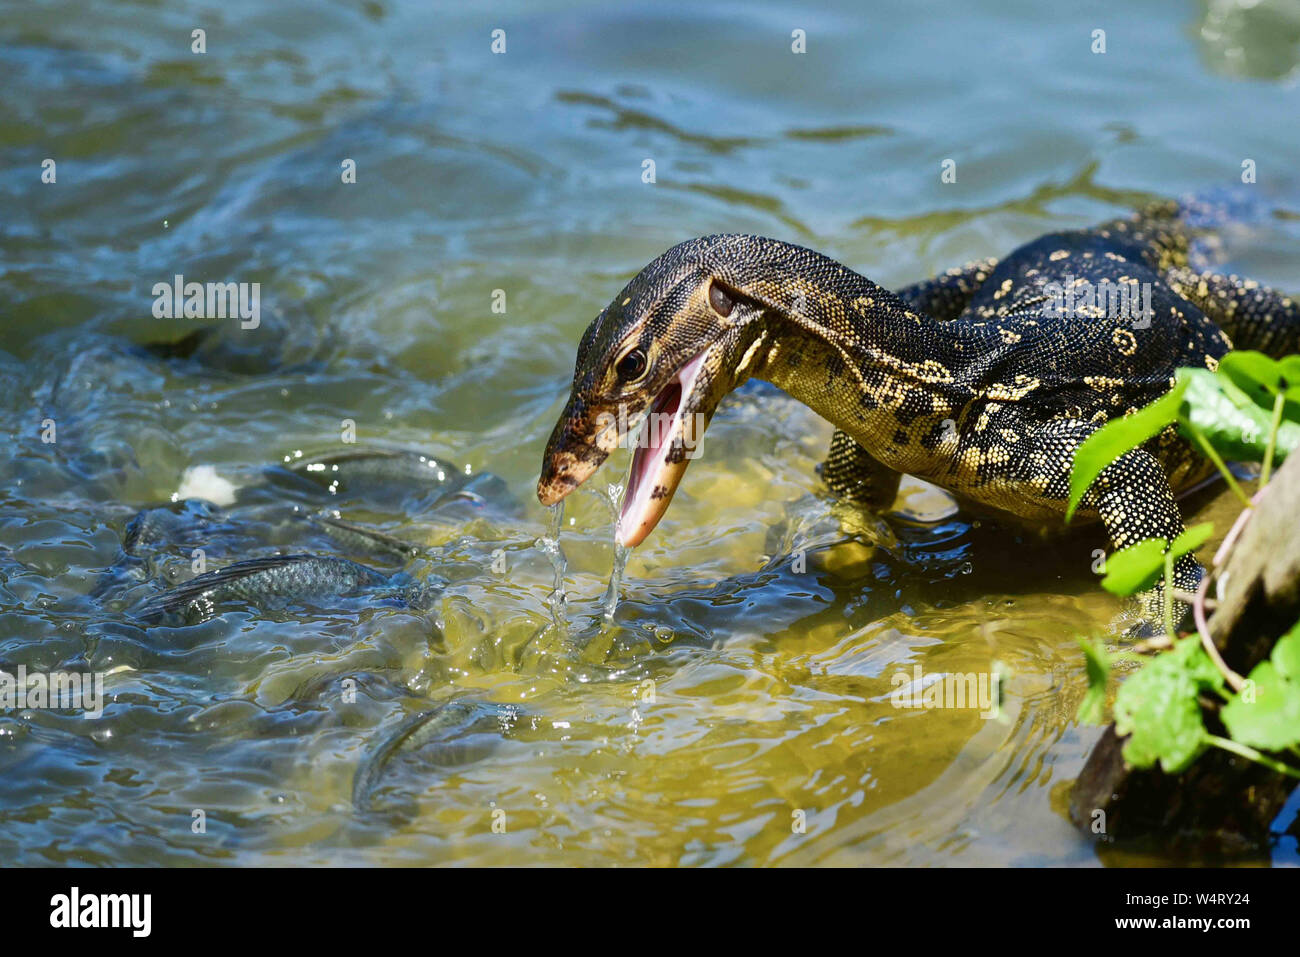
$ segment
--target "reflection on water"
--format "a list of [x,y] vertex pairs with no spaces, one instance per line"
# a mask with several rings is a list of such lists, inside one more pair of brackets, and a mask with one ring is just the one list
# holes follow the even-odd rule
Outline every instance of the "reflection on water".
[[1300,77],[1300,3],[1295,0],[1200,0],[1201,18],[1195,28],[1207,63],[1215,70],[1233,76],[1284,81],[1293,87]]
[[[660,529],[630,556],[615,555],[606,494],[576,495],[550,515],[531,497],[542,447],[565,395],[579,333],[629,276],[665,248],[693,234],[747,230],[817,246],[890,286],[1004,249],[1050,228],[1093,222],[1139,201],[1233,180],[1249,155],[1281,217],[1234,238],[1232,267],[1292,289],[1296,199],[1280,181],[1296,150],[1293,4],[1125,7],[1099,17],[1020,3],[952,4],[922,18],[905,2],[827,7],[555,4],[376,3],[15,5],[6,11],[0,63],[7,79],[0,233],[0,405],[11,439],[0,448],[0,667],[108,672],[103,719],[50,710],[0,711],[0,849],[16,863],[543,862],[564,864],[1097,863],[1096,849],[1065,823],[1060,796],[1099,732],[1072,722],[1084,677],[1075,635],[1116,634],[1119,606],[1095,586],[1092,533],[1050,543],[974,522],[925,489],[909,490],[889,523],[834,506],[814,476],[830,429],[777,390],[755,383],[726,401]],[[210,570],[301,553],[359,563],[380,576],[271,603],[231,590],[207,613],[142,622],[138,603],[201,575],[197,549]],[[260,282],[262,323],[153,319],[151,288],[179,274],[199,282]],[[998,717],[967,709],[898,709],[890,698],[919,669],[924,676],[1002,675]],[[352,434],[358,448],[421,449],[457,475],[369,473],[339,485],[328,471]],[[1106,55],[1088,49],[1098,19],[1109,33]],[[1295,841],[1282,838],[1273,859],[1295,861]],[[790,52],[791,30],[806,30],[807,53]],[[957,162],[957,183],[939,182],[943,159]],[[207,53],[190,52],[195,26],[206,29]],[[495,27],[507,32],[507,53],[490,52]],[[593,487],[620,482],[620,460]],[[343,565],[311,565],[326,583]]]

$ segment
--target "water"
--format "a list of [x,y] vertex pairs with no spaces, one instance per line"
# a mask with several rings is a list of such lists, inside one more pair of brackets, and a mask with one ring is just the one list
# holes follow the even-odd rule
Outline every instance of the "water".
[[[921,489],[903,503],[937,522],[843,531],[814,474],[830,430],[800,405],[757,383],[725,402],[661,527],[620,566],[603,494],[571,497],[562,531],[564,610],[552,605],[557,567],[536,543],[561,531],[532,495],[543,446],[565,397],[580,331],[634,272],[673,242],[714,231],[751,231],[811,245],[892,286],[1007,248],[1049,229],[1095,222],[1147,198],[1236,182],[1247,158],[1285,216],[1237,243],[1231,268],[1294,290],[1298,192],[1287,184],[1298,148],[1295,3],[1125,3],[1049,11],[1030,2],[792,4],[232,3],[6,3],[1,20],[0,263],[0,651],[6,668],[105,670],[109,704],[98,722],[54,711],[0,712],[0,857],[15,864],[84,863],[1019,864],[1115,862],[1067,825],[1064,792],[1099,732],[1072,722],[1085,673],[1074,635],[1105,633],[1120,608],[1095,585],[1091,536],[1048,545],[972,524]],[[435,505],[421,496],[339,498],[339,518],[419,545],[401,573],[434,589],[431,609],[364,599],[262,612],[239,607],[201,625],[141,628],[125,610],[200,546],[215,566],[277,549],[352,554],[316,532],[246,509],[162,548],[156,569],[120,566],[122,537],[139,509],[172,500],[187,470],[202,466],[239,485],[290,454],[337,449],[350,421],[359,443],[417,448],[502,482],[519,510]],[[476,715],[517,708],[509,727],[468,722],[452,742],[401,752],[383,769],[383,813],[357,814],[351,802],[357,771],[406,722],[449,701]],[[152,287],[178,274],[197,282],[260,282],[261,323],[154,319]],[[893,708],[894,674],[985,673],[1005,667],[1003,715]],[[179,340],[199,324],[220,331],[190,359],[138,355],[128,344]],[[1295,837],[1280,837],[1270,859],[1295,863]],[[1227,530],[1232,504],[1202,505]],[[206,29],[206,54],[190,53],[193,29]],[[495,28],[506,30],[507,53],[489,52]],[[1093,30],[1106,29],[1107,53],[1091,53]],[[806,30],[807,53],[790,52],[794,29]],[[57,182],[40,183],[44,159],[56,160]],[[940,183],[943,160],[956,161],[957,182]],[[492,810],[507,812],[507,833],[492,833]]]
[[[614,618],[621,595],[621,589],[626,569],[632,550],[618,543],[616,538],[614,546],[614,557],[608,586],[605,593],[603,614],[606,622],[611,622]],[[604,501],[609,506],[610,528],[616,528],[624,497],[627,491],[631,474],[631,455],[628,468],[621,482],[608,484],[606,488]]]
[[560,540],[563,527],[564,503],[560,502],[550,507],[551,519],[548,535],[538,541],[538,547],[550,560],[555,573],[552,590],[547,600],[551,610],[552,621],[558,632],[566,633],[568,616],[567,603],[567,596],[564,577],[567,570],[567,563]]

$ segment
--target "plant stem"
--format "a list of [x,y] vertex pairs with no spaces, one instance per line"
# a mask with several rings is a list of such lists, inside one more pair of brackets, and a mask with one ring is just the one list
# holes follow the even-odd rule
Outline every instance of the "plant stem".
[[1245,508],[1253,508],[1253,504],[1244,492],[1218,453],[1199,430],[1190,423],[1186,423],[1202,450],[1216,466],[1234,493],[1243,504]]
[[1230,739],[1206,733],[1205,738],[1207,743],[1262,765],[1287,776],[1300,779],[1300,771],[1286,764],[1245,745]]
[[1244,679],[1226,665],[1209,632],[1208,624],[1205,614],[1206,597],[1212,573],[1207,571],[1202,579],[1192,602],[1193,614],[1197,631],[1205,652],[1235,692],[1240,692],[1244,686]]
[[1270,431],[1262,466],[1260,481],[1261,488],[1267,484],[1270,478],[1275,451],[1277,434],[1279,430],[1286,396],[1283,392],[1278,392],[1275,399]]
[[[1186,604],[1191,605],[1196,598],[1196,593],[1174,588],[1174,598]],[[1205,608],[1212,612],[1218,604],[1214,599],[1206,598],[1204,602]]]
[[1216,551],[1211,564],[1216,568],[1225,561],[1250,518],[1254,514],[1253,510],[1242,509],[1230,530]]

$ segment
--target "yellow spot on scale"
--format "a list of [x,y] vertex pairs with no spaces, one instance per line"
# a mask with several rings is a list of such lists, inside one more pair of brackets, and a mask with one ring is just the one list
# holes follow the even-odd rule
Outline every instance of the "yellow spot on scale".
[[761,347],[767,335],[764,333],[755,340],[746,351],[736,368],[736,373],[742,373],[746,370],[757,351]]
[[1085,376],[1084,381],[1089,387],[1099,391],[1121,387],[1124,383],[1124,380],[1115,377],[1101,376]]
[[987,392],[988,397],[999,400],[1014,402],[1022,399],[1041,385],[1041,381],[1037,378],[1018,373],[1013,384],[995,383],[990,386]]
[[925,360],[909,367],[916,377],[922,381],[931,383],[948,382],[953,382],[952,373],[943,365],[935,360]]
[[1115,329],[1112,335],[1112,342],[1123,355],[1128,356],[1135,354],[1137,347],[1137,341],[1135,336],[1131,330],[1120,327]]

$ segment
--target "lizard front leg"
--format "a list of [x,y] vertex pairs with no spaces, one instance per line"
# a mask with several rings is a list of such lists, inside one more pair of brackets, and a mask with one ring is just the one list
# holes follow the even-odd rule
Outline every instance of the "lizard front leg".
[[858,504],[877,512],[885,511],[895,501],[901,480],[901,474],[877,461],[869,452],[846,433],[837,429],[833,435],[829,453],[819,470],[829,490],[838,498]]
[[[1184,531],[1183,522],[1164,470],[1152,454],[1142,449],[1135,449],[1126,453],[1102,471],[1082,502],[1083,506],[1097,512],[1116,550],[1126,548],[1146,539],[1160,537],[1171,543]],[[1174,565],[1173,583],[1175,588],[1187,592],[1195,591],[1205,571],[1191,554],[1178,558]],[[1160,616],[1163,604],[1161,585],[1139,597],[1145,615],[1154,619]]]

